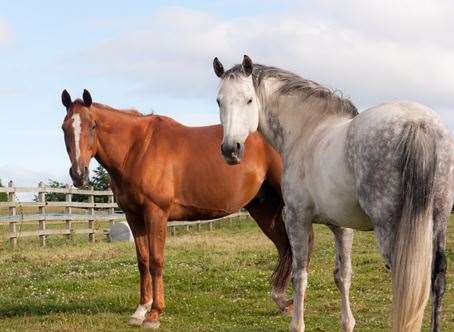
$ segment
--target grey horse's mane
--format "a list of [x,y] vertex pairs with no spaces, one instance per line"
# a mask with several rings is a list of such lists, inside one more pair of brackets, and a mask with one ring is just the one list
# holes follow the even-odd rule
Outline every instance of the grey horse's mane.
[[[341,93],[337,90],[334,91],[316,82],[305,79],[291,72],[274,67],[255,64],[253,66],[252,77],[255,89],[258,91],[263,81],[269,78],[276,79],[280,84],[276,92],[282,95],[299,94],[304,102],[313,98],[328,102],[332,106],[326,108],[334,112],[347,114],[353,117],[359,114],[357,109],[350,99],[343,97]],[[223,78],[231,77],[234,78],[243,75],[243,70],[241,65],[235,65],[224,73]]]

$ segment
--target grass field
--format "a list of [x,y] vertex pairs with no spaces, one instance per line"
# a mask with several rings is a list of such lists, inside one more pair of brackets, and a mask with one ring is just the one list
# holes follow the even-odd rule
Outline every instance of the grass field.
[[[0,331],[27,330],[39,331],[124,330],[137,330],[126,325],[129,316],[136,308],[138,296],[138,276],[133,245],[129,243],[107,243],[100,241],[92,245],[81,239],[70,241],[55,237],[50,237],[47,248],[39,248],[37,240],[20,242],[19,249],[13,252],[5,239],[0,249]],[[275,264],[275,251],[271,244],[251,221],[242,225],[226,224],[212,232],[207,231],[186,233],[168,240],[165,276],[167,307],[161,321],[161,331],[287,331],[290,318],[281,314],[271,300],[268,278]],[[357,331],[389,331],[390,285],[390,276],[375,248],[373,234],[357,232],[354,245],[354,273],[352,289],[352,306],[357,322]],[[339,331],[340,311],[339,296],[332,278],[333,254],[332,237],[326,227],[316,226],[316,248],[312,258],[306,309],[306,326],[309,331]],[[443,331],[454,331],[454,224],[451,219],[448,246],[448,280],[444,304]]]

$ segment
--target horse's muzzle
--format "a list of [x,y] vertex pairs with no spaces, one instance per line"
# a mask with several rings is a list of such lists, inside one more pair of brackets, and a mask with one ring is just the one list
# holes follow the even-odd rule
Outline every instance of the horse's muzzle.
[[244,148],[244,144],[239,143],[231,144],[230,144],[225,143],[221,144],[221,151],[224,158],[226,162],[230,165],[235,165],[240,163],[242,158],[243,158]]
[[73,182],[74,186],[79,188],[88,185],[89,179],[89,172],[88,167],[84,167],[82,171],[80,173],[76,171],[75,171],[73,167],[71,167],[69,171],[70,176]]

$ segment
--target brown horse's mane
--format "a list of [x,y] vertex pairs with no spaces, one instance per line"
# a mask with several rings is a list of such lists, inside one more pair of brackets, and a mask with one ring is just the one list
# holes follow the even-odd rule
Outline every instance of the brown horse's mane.
[[[153,115],[153,113],[147,114],[145,114],[133,108],[123,109],[119,109],[100,103],[93,103],[93,106],[99,108],[113,112],[118,112],[123,114],[132,116],[137,117],[144,117],[148,115]],[[78,105],[84,106],[84,103],[82,99],[77,99],[73,102],[76,104],[80,104]]]

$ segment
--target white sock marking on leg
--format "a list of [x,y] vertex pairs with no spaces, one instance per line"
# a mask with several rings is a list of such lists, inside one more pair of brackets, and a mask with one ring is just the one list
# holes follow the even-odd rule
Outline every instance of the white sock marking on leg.
[[132,318],[143,319],[145,319],[145,317],[147,313],[151,307],[152,303],[152,301],[147,304],[141,305],[143,304],[139,304],[136,310],[133,315],[131,315]]

